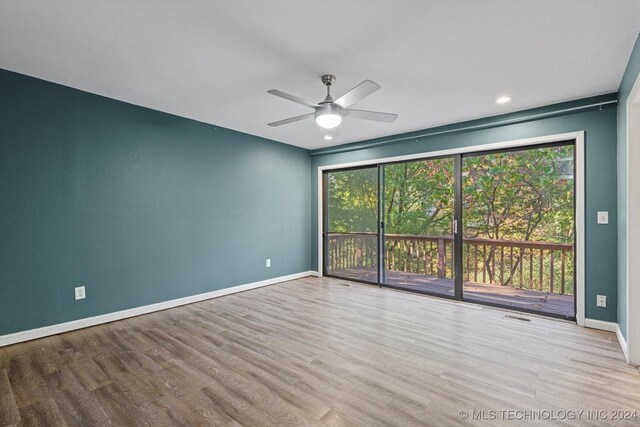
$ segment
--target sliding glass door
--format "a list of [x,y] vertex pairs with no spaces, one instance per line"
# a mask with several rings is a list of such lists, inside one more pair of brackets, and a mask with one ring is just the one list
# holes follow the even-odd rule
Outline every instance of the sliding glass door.
[[325,195],[324,230],[324,262],[325,274],[374,283],[378,283],[379,266],[379,221],[378,166],[358,169],[326,172],[324,176]]
[[454,205],[454,159],[449,157],[383,165],[384,199],[382,205],[384,225],[384,242],[383,285],[454,298],[454,241],[453,237]]
[[478,152],[370,166],[363,168],[324,172],[324,275],[357,280],[400,289],[566,318],[575,318],[574,229],[575,224],[574,177],[574,143],[565,143],[491,152]]
[[495,152],[464,156],[462,166],[464,235],[463,240],[464,300],[508,307],[520,310],[571,318],[575,314],[574,293],[574,145],[561,145],[503,152]]

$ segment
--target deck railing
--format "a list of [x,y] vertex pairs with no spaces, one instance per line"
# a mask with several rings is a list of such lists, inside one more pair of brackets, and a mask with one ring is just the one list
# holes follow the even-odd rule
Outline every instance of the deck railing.
[[[573,245],[563,243],[465,238],[463,244],[463,279],[471,282],[506,286],[572,295],[574,286],[574,262]],[[453,236],[440,236],[385,234],[385,269],[393,271],[422,274],[443,279],[453,278]],[[375,269],[377,262],[377,238],[375,233],[329,233],[328,266],[332,272],[344,269]]]

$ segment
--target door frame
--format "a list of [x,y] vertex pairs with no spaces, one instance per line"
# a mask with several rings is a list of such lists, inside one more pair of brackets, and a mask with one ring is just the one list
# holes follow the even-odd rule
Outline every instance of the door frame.
[[323,224],[324,218],[323,205],[323,173],[329,170],[355,168],[362,166],[371,166],[383,163],[396,162],[479,152],[532,146],[574,140],[575,144],[575,211],[575,228],[576,232],[574,244],[576,253],[575,257],[576,261],[576,323],[580,326],[584,326],[585,318],[585,131],[567,133],[524,139],[499,142],[435,151],[428,151],[406,155],[371,159],[345,163],[324,165],[317,168],[317,203],[318,215],[317,232],[318,256],[317,273],[320,278],[323,274],[324,251],[323,244]]
[[640,306],[640,281],[637,277],[640,273],[640,265],[630,262],[637,259],[640,252],[640,227],[632,220],[640,211],[640,199],[638,195],[640,186],[640,170],[631,166],[640,159],[638,145],[640,141],[640,111],[640,73],[633,86],[626,102],[626,130],[627,134],[626,145],[627,150],[626,163],[626,196],[626,245],[625,268],[622,274],[626,283],[626,337],[622,335],[622,331],[617,327],[617,333],[628,363],[635,365],[640,365],[640,310],[636,309]]

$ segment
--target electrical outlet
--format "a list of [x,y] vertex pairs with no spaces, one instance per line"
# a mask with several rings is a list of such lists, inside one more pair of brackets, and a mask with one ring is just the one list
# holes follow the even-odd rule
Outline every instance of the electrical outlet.
[[607,297],[603,295],[597,295],[597,306],[600,307],[606,308],[606,301]]
[[266,259],[266,266],[267,268],[271,267],[271,261],[270,259]]
[[75,300],[79,300],[84,299],[86,298],[85,287],[86,286],[82,286],[80,287],[76,287],[75,290]]

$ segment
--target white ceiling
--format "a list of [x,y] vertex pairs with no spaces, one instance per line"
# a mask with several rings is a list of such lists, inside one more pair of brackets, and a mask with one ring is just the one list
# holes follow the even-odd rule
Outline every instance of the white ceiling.
[[[640,26],[640,1],[237,1],[188,2],[7,1],[0,1],[0,67],[139,105],[311,149],[389,135],[583,97],[616,91]],[[328,72],[337,75],[333,95],[339,95],[367,78],[380,84],[382,89],[352,107],[398,113],[400,118],[393,124],[345,119],[338,136],[329,145],[312,119],[272,129],[266,123],[313,111],[265,93],[275,88],[318,102],[325,96],[320,76]],[[513,102],[499,106],[492,101],[502,94],[513,95]]]

